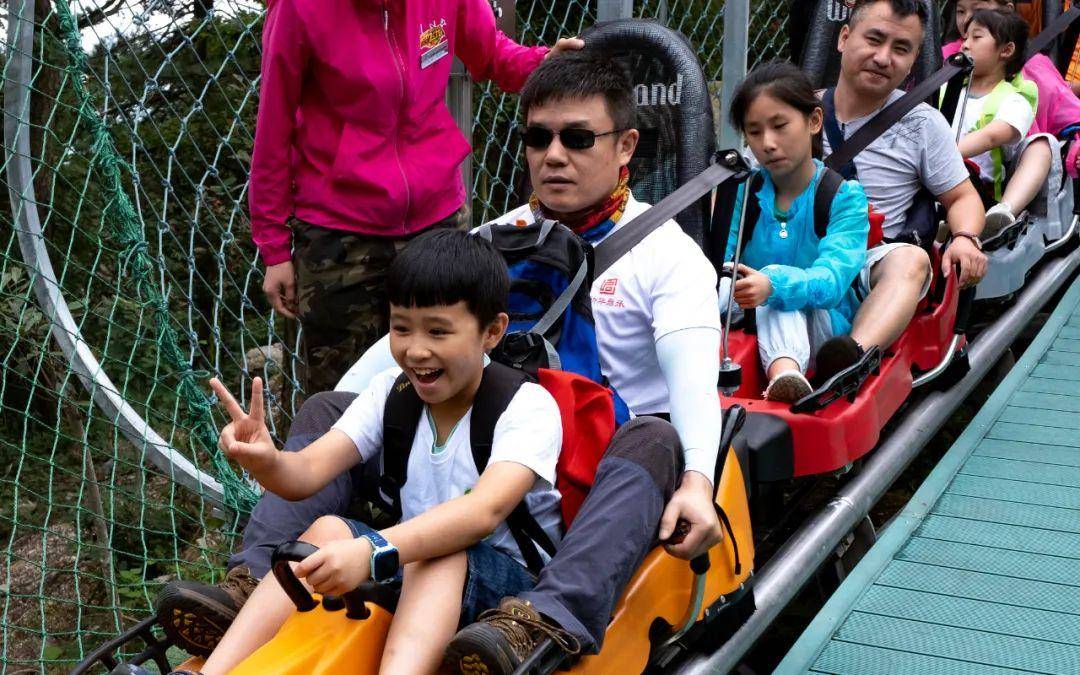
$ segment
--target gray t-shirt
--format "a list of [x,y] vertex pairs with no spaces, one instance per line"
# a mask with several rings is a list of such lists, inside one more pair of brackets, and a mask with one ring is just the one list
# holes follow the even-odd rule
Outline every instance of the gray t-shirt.
[[[856,156],[854,162],[859,179],[874,210],[885,215],[884,234],[890,237],[896,236],[903,226],[905,215],[922,185],[935,195],[940,195],[955,187],[969,177],[949,124],[940,113],[924,103],[917,106]],[[843,136],[846,140],[875,115],[875,112],[839,125]],[[904,93],[896,90],[889,98],[886,105],[901,97]],[[823,134],[825,156],[831,153],[827,136]]]

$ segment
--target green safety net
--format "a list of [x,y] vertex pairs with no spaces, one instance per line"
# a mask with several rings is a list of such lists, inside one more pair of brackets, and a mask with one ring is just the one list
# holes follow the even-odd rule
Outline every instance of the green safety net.
[[[103,642],[150,614],[154,597],[164,582],[177,578],[217,581],[258,491],[217,452],[216,439],[224,418],[215,407],[205,380],[215,374],[246,402],[252,376],[266,379],[270,424],[279,443],[303,398],[298,326],[272,313],[261,291],[262,269],[250,239],[246,190],[257,105],[263,5],[245,0],[82,0],[70,3],[8,0],[2,55],[5,137],[0,176],[8,200],[0,213],[0,672],[65,672]],[[523,169],[510,133],[517,116],[516,98],[483,83],[473,87],[473,222],[491,218],[510,206]],[[683,32],[698,49],[706,74],[719,94],[724,6],[723,0],[644,1],[635,5],[636,16],[658,18]],[[595,8],[574,0],[517,2],[517,39],[530,45],[576,34],[595,20]],[[757,0],[751,3],[749,62],[784,55],[785,3]],[[71,320],[54,324],[58,311],[42,298],[51,294]],[[26,229],[31,211],[41,223],[39,233]],[[22,148],[12,141],[20,128],[29,140]]]

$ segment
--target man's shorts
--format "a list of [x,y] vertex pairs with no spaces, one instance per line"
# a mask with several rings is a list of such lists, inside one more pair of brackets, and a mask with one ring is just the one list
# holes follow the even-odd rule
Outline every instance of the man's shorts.
[[[865,299],[869,294],[871,289],[870,280],[873,267],[887,255],[898,248],[909,246],[921,250],[921,248],[912,244],[897,242],[880,244],[868,250],[866,260],[858,278],[857,296],[861,299]],[[929,291],[932,279],[932,271],[926,278],[919,295],[919,300],[923,299]]]
[[[465,626],[475,622],[479,614],[485,610],[495,608],[503,598],[517,595],[533,589],[537,581],[527,568],[510,556],[481,541],[466,549],[467,571],[462,597],[462,610],[459,626]],[[358,520],[340,517],[356,538],[375,531],[370,526]],[[399,569],[396,579],[390,583],[400,587],[403,571]]]

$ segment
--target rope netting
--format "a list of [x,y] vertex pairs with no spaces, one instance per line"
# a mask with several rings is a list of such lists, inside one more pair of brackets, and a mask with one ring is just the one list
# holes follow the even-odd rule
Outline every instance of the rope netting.
[[[262,269],[250,238],[246,191],[258,98],[262,4],[246,0],[80,0],[68,3],[9,0],[4,21],[3,51],[5,142],[0,176],[11,205],[0,210],[0,627],[3,672],[65,671],[101,643],[148,615],[160,585],[173,578],[217,581],[257,492],[216,450],[216,437],[223,420],[214,406],[205,380],[216,374],[237,394],[246,395],[255,374],[266,379],[272,430],[280,442],[304,396],[298,327],[273,313],[262,292]],[[483,83],[473,93],[474,223],[507,209],[522,169],[510,132],[518,114],[516,98]],[[719,93],[724,0],[643,0],[634,7],[636,15],[664,19],[694,43],[717,98]],[[518,40],[530,45],[577,33],[595,20],[595,8],[574,0],[517,3]],[[757,0],[751,4],[749,63],[784,54],[786,3]]]

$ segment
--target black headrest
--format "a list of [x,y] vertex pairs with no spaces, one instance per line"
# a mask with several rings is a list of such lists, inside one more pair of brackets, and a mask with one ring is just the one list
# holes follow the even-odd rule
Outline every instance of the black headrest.
[[[850,13],[850,0],[816,0],[816,6],[806,31],[808,35],[800,62],[815,88],[825,88],[836,85],[840,68],[840,54],[836,48],[841,27],[846,23]],[[933,0],[920,0],[927,8],[928,20],[921,49],[912,68],[911,75],[901,88],[905,88],[923,79],[941,67],[941,19]]]
[[[681,33],[649,20],[623,19],[597,24],[581,34],[588,47],[623,61],[629,69],[635,87],[638,127],[642,137],[630,166],[632,191],[637,199],[654,204],[709,166],[715,153],[715,138],[712,103],[704,76],[693,47]],[[707,196],[675,218],[688,234],[700,243],[709,212],[709,201]]]

